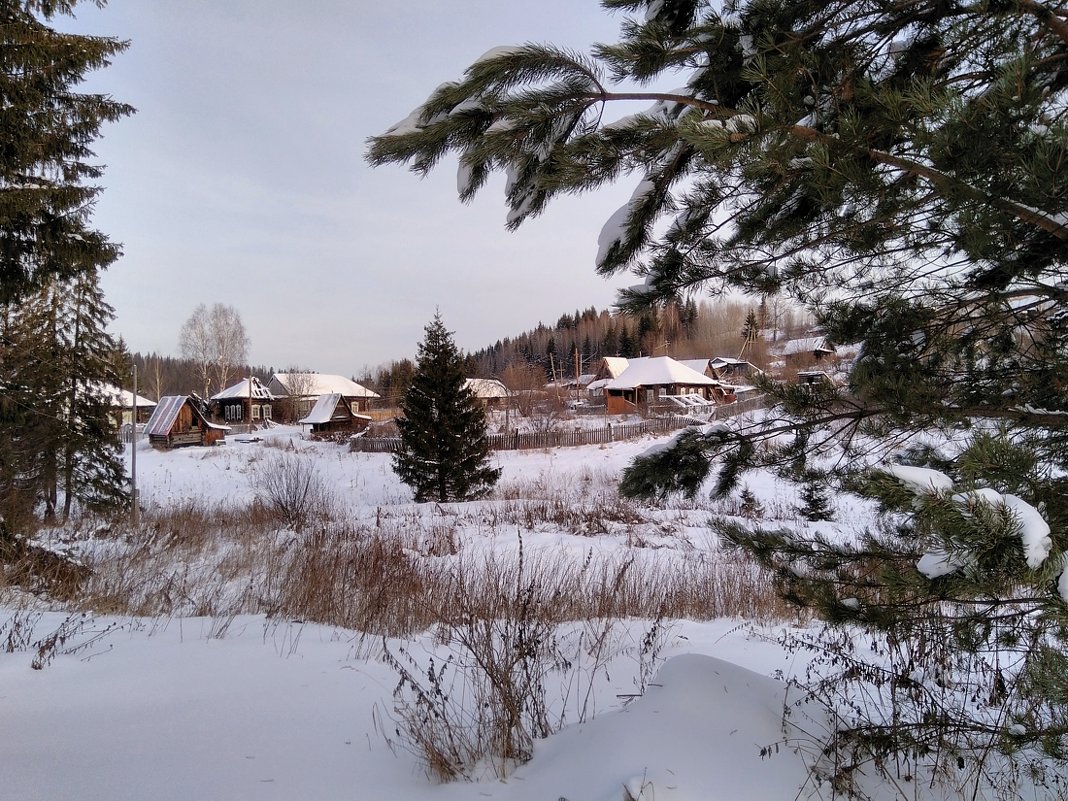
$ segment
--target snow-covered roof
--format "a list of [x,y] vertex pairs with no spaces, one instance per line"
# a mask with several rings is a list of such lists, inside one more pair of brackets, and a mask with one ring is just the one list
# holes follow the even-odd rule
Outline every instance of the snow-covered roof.
[[618,377],[604,385],[608,389],[633,389],[637,387],[675,384],[696,385],[715,385],[719,383],[673,359],[665,356],[633,360],[626,370]]
[[[130,408],[134,397],[133,393],[110,384],[101,383],[93,385],[110,400],[115,407]],[[156,402],[137,394],[137,405],[139,408],[156,407]]]
[[629,364],[629,360],[624,357],[604,357],[604,363],[606,370],[611,378],[618,378],[627,368]]
[[[339,393],[329,393],[319,397],[314,405],[306,416],[297,422],[302,425],[323,424],[331,421],[339,403],[341,403],[343,396]],[[370,421],[371,418],[363,415],[352,413],[352,417]]]
[[703,374],[709,365],[709,359],[679,359],[677,361],[695,371]]
[[329,422],[332,417],[335,410],[342,397],[341,393],[329,393],[320,396],[314,405],[306,416],[298,421],[299,424],[321,424]]
[[780,350],[781,355],[794,355],[807,352],[810,353],[818,351],[834,352],[834,347],[828,344],[824,337],[817,336],[791,340],[785,343]]
[[470,378],[465,380],[465,384],[473,393],[478,398],[485,400],[504,398],[508,397],[512,394],[502,382],[496,379]]
[[[212,396],[210,400],[239,399],[237,398],[247,399],[250,395],[250,378],[244,378],[237,383]],[[276,400],[275,396],[262,384],[258,378],[251,377],[251,394],[254,400]]]
[[277,373],[272,377],[291,394],[298,390],[301,396],[308,397],[336,393],[346,397],[355,397],[378,398],[378,394],[349,379],[339,375],[315,373]]

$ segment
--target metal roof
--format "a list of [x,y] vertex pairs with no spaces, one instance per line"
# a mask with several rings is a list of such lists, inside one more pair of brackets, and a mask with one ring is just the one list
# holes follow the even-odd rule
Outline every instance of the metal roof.
[[322,424],[330,421],[335,410],[342,397],[341,393],[329,393],[319,397],[315,404],[306,416],[297,422],[300,424]]
[[180,410],[188,399],[186,395],[176,395],[174,396],[165,396],[160,399],[145,428],[146,434],[150,436],[167,436],[177,417]]

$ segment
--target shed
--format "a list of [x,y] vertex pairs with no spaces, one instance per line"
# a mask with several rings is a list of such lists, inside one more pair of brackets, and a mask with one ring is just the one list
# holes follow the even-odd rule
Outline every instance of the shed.
[[313,434],[322,434],[338,432],[355,432],[362,431],[372,422],[372,418],[358,413],[356,404],[347,400],[339,393],[329,393],[319,397],[315,404],[307,415],[298,421],[302,426],[309,425]]
[[230,428],[209,422],[199,409],[190,396],[178,395],[161,398],[146,426],[146,433],[151,444],[158,448],[170,448],[188,445],[213,445],[222,440]]

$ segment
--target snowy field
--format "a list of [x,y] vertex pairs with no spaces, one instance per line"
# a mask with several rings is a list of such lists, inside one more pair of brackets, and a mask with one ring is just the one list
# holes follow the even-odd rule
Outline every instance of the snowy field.
[[[571,655],[540,676],[555,734],[535,742],[531,761],[514,769],[491,763],[473,766],[467,779],[443,784],[429,776],[425,758],[399,731],[397,662],[424,676],[427,666],[459,664],[458,648],[436,628],[401,636],[367,636],[343,625],[314,623],[284,613],[285,581],[252,565],[256,546],[226,547],[157,551],[137,564],[167,577],[166,587],[140,590],[147,615],[114,614],[111,607],[81,616],[10,595],[0,613],[1,798],[28,801],[146,799],[512,799],[590,801],[830,798],[832,789],[809,778],[826,726],[821,710],[795,706],[798,696],[781,679],[804,671],[803,658],[778,644],[788,623],[729,619],[680,620],[622,617],[605,622],[574,622],[554,630],[556,653]],[[217,511],[253,503],[265,470],[293,457],[313,466],[330,490],[329,510],[359,531],[384,530],[401,539],[405,556],[425,564],[454,564],[465,557],[549,558],[552,566],[615,560],[641,572],[659,565],[672,572],[708,563],[717,549],[705,521],[723,510],[700,503],[631,508],[624,513],[614,488],[622,467],[656,440],[572,449],[494,454],[504,476],[492,497],[471,504],[417,505],[392,473],[388,455],[352,453],[337,445],[304,441],[294,429],[275,428],[253,441],[232,436],[223,447],[159,452],[139,446],[137,466],[146,521],[158,520],[189,502]],[[94,570],[94,598],[107,599],[108,584],[130,581],[110,566],[149,547],[87,525],[74,532],[46,532],[40,541],[79,554]],[[770,516],[781,515],[796,525],[796,498],[766,475],[749,483]],[[291,551],[309,547],[314,521],[301,530],[262,531],[263,542]],[[836,499],[838,517],[854,526],[871,512],[845,499]],[[455,681],[445,689],[458,709],[475,697],[469,685]],[[874,798],[898,798],[895,788],[875,787]]]

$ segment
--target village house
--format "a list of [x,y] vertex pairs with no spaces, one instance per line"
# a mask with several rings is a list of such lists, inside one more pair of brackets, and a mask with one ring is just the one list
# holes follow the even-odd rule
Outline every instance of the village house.
[[242,423],[250,419],[254,423],[274,419],[274,406],[280,399],[276,397],[255,377],[247,377],[210,397],[211,412],[214,417],[229,423]]
[[777,349],[778,355],[782,357],[786,365],[801,368],[815,364],[835,355],[835,348],[822,335],[797,339],[789,340]]
[[496,379],[470,378],[465,380],[465,386],[469,388],[477,399],[488,408],[500,408],[507,405],[512,395],[511,391],[500,381]]
[[[134,395],[131,391],[125,390],[110,384],[95,385],[108,400],[111,411],[111,415],[116,429],[124,425],[129,425],[133,420],[133,413]],[[137,424],[143,424],[148,420],[156,406],[156,402],[137,394],[136,398]]]
[[293,422],[308,415],[318,399],[323,395],[338,394],[353,408],[359,412],[366,412],[371,401],[380,397],[377,393],[349,379],[339,375],[308,372],[298,373],[275,373],[268,382],[267,389],[274,397],[285,399],[285,417]]
[[627,367],[618,377],[607,381],[602,385],[608,414],[624,414],[643,410],[670,402],[669,398],[675,396],[681,397],[692,396],[711,402],[721,399],[725,402],[733,401],[733,394],[719,382],[667,356],[631,360]]

